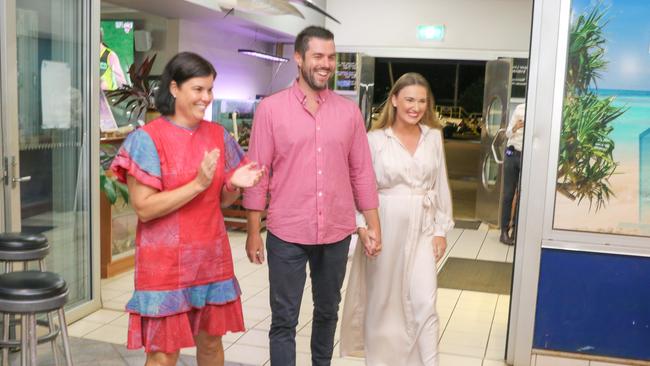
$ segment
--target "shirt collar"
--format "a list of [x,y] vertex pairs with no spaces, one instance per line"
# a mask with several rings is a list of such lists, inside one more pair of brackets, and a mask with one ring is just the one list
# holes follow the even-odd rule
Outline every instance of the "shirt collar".
[[[304,93],[300,88],[298,81],[298,79],[296,79],[293,84],[291,88],[293,93],[298,100],[301,104],[304,104],[306,99],[306,95]],[[318,99],[319,104],[320,104],[324,103],[327,99],[331,91],[327,88],[317,93]]]
[[[431,129],[429,126],[419,123],[418,126],[420,127],[421,133],[421,138],[424,138],[428,133]],[[393,131],[392,127],[388,127],[384,129],[384,133],[389,137],[395,138],[395,135]]]

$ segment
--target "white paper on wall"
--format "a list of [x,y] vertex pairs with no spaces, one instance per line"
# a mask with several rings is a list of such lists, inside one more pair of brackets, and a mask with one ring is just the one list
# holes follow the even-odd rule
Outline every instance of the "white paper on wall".
[[41,63],[41,106],[43,119],[42,126],[43,129],[65,129],[71,127],[71,95],[70,91],[71,85],[71,70],[67,63],[45,60]]

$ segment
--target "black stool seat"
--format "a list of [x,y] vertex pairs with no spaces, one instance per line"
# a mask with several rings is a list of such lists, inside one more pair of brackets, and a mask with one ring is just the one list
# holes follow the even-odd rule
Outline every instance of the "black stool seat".
[[67,299],[68,289],[66,283],[60,275],[51,272],[31,271],[23,271],[19,272],[13,272],[0,275],[0,312],[16,313],[17,312],[43,312],[61,307]]
[[43,249],[48,247],[48,241],[46,237],[42,235],[11,232],[13,233],[4,233],[0,234],[0,251],[26,251]]

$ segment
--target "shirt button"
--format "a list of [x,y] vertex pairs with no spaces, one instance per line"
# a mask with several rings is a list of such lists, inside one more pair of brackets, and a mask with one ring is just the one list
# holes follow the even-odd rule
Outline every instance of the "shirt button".
[[322,192],[318,192],[318,196],[321,197],[322,196]]
[[321,148],[319,146],[317,149],[317,152],[321,152]]
[[322,171],[320,170],[318,170],[318,174],[321,175],[322,175]]
[[317,126],[316,130],[317,128],[317,131],[320,131],[320,126]]

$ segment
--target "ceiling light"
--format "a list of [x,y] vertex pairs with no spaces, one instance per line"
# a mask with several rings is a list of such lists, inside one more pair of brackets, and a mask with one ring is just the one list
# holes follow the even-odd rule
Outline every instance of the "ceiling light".
[[288,62],[288,59],[283,57],[278,56],[268,53],[253,50],[249,49],[239,49],[238,52],[244,54],[255,57],[263,59],[270,61],[284,63]]

